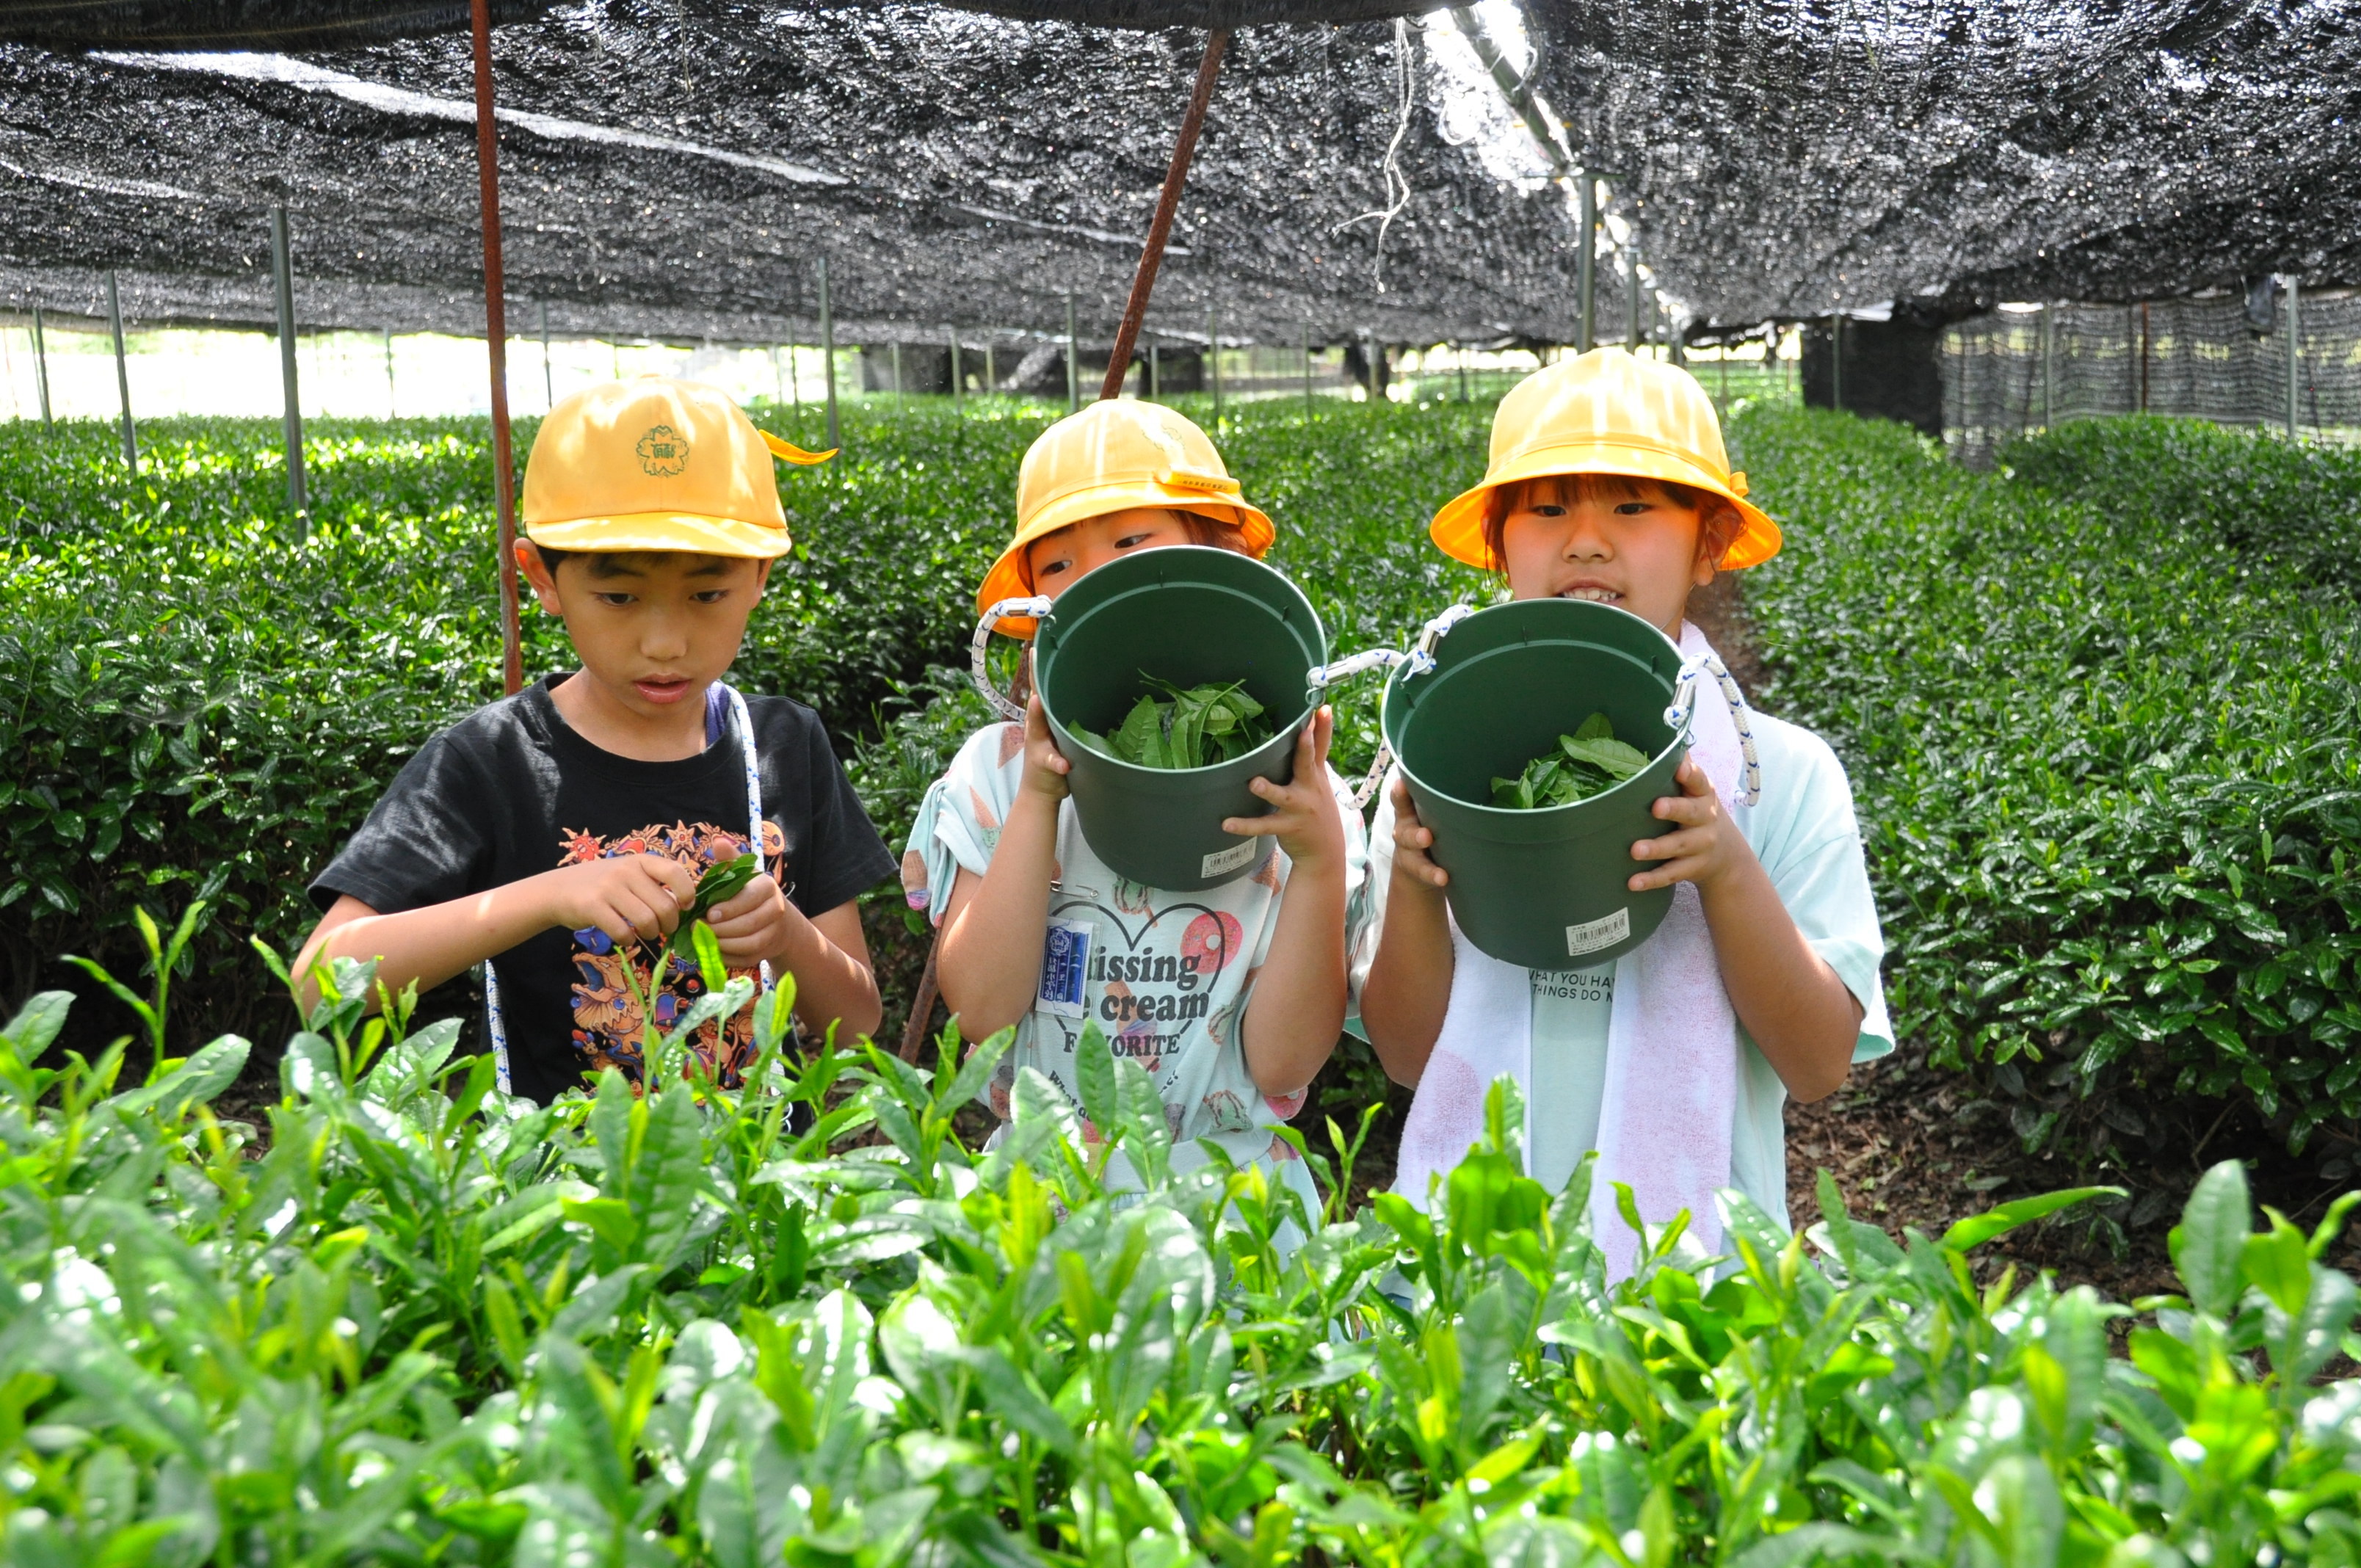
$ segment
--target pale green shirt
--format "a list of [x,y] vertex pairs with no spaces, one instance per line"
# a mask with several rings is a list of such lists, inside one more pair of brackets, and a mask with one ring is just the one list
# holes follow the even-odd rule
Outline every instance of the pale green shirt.
[[[1762,773],[1762,795],[1754,807],[1734,806],[1733,817],[1806,939],[1860,1002],[1863,1014],[1851,1058],[1857,1063],[1886,1055],[1894,1046],[1879,973],[1884,948],[1849,784],[1843,768],[1827,743],[1806,729],[1757,713],[1751,716]],[[1615,964],[1586,970],[1532,972],[1532,1078],[1528,1096],[1528,1163],[1535,1178],[1555,1191],[1598,1139]],[[1781,1224],[1788,1225],[1784,1124],[1784,1086],[1742,1026],[1731,1152],[1731,1182]],[[1369,835],[1368,914],[1355,946],[1353,977],[1356,1005],[1376,954],[1391,872],[1393,814],[1389,783]]]

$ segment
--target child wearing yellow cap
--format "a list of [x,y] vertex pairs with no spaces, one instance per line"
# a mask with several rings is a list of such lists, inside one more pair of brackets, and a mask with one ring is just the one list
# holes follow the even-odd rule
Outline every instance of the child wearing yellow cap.
[[[986,1096],[1005,1124],[1022,1075],[1032,1072],[1079,1106],[1075,1050],[1090,1022],[1156,1082],[1176,1142],[1176,1168],[1203,1161],[1196,1139],[1216,1142],[1238,1167],[1261,1162],[1316,1205],[1301,1161],[1274,1130],[1293,1117],[1337,1039],[1346,1008],[1346,908],[1359,890],[1367,842],[1345,783],[1325,763],[1333,718],[1324,707],[1303,727],[1289,786],[1255,781],[1269,814],[1224,822],[1225,832],[1275,837],[1278,847],[1256,873],[1208,890],[1176,894],[1119,878],[1085,840],[1067,793],[1068,761],[1058,751],[1037,696],[1020,722],[994,723],[972,736],[924,800],[903,861],[906,895],[941,927],[939,970],[942,992],[970,1041],[1015,1026],[1016,1039]],[[1010,598],[1056,597],[1100,565],[1137,551],[1199,543],[1261,556],[1275,538],[1270,519],[1246,500],[1205,433],[1180,414],[1152,402],[1103,400],[1055,424],[1030,447],[1019,473],[1016,534],[988,573],[977,598],[980,611]],[[1002,626],[1029,638],[1029,620]]]
[[[1786,1223],[1783,1101],[1820,1099],[1841,1084],[1850,1063],[1884,1054],[1894,1045],[1878,975],[1883,947],[1847,778],[1828,744],[1802,728],[1751,714],[1761,794],[1748,802],[1734,710],[1705,697],[1677,794],[1653,805],[1665,831],[1631,846],[1633,891],[1675,885],[1673,911],[1650,940],[1606,966],[1564,971],[1516,970],[1473,949],[1450,919],[1433,843],[1397,771],[1372,827],[1371,915],[1355,957],[1363,1025],[1391,1078],[1418,1090],[1403,1134],[1397,1190],[1420,1202],[1481,1133],[1483,1097],[1496,1070],[1517,1077],[1526,1095],[1528,1168],[1554,1191],[1590,1150],[1599,1152],[1592,1220],[1615,1227],[1612,1182],[1629,1184],[1651,1224],[1685,1208],[1708,1245],[1719,1234],[1711,1195],[1730,1186]],[[1747,499],[1744,476],[1730,471],[1711,400],[1685,370],[1606,348],[1544,368],[1510,391],[1497,412],[1486,479],[1437,512],[1430,534],[1453,557],[1501,574],[1514,599],[1564,597],[1615,605],[1656,625],[1693,660],[1711,651],[1685,613],[1689,595],[1722,571],[1758,565],[1780,548],[1778,526]]]
[[[558,403],[540,425],[526,474],[517,561],[546,613],[561,617],[581,664],[478,710],[423,745],[310,891],[324,912],[299,962],[377,957],[385,986],[429,988],[483,963],[487,1028],[504,1090],[544,1103],[612,1065],[637,1083],[645,1025],[670,1025],[704,990],[696,965],[664,951],[708,866],[755,851],[761,872],[707,916],[732,972],[794,977],[796,1018],[807,1029],[869,1033],[881,1010],[854,898],[893,871],[893,861],[856,798],[817,715],[786,696],[742,696],[723,682],[774,560],[791,547],[772,463],[822,460],[763,434],[717,389],[651,376],[589,389]],[[752,1007],[704,1026],[692,1047],[723,1085],[734,1084],[752,1056]]]

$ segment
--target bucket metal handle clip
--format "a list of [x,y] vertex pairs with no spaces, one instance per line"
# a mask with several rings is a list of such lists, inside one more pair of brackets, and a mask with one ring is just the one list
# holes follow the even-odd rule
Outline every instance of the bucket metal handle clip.
[[1717,654],[1708,651],[1684,661],[1677,677],[1674,699],[1664,713],[1664,722],[1677,733],[1687,731],[1693,715],[1698,684],[1705,675],[1714,675],[1731,717],[1740,740],[1744,767],[1743,804],[1751,807],[1760,802],[1761,773],[1756,744],[1751,728],[1751,708],[1742,692]]
[[[1409,653],[1378,651],[1389,654],[1389,663],[1408,665],[1405,682],[1433,671],[1437,666],[1433,652],[1438,642],[1453,627],[1477,611],[1472,604],[1460,600],[1423,624],[1420,636]],[[1389,743],[1382,738],[1370,771],[1355,789],[1354,798],[1356,807],[1366,808],[1379,788],[1394,760]]]
[[1412,675],[1433,669],[1434,663],[1431,655],[1422,651],[1404,652],[1377,647],[1328,664],[1314,667],[1307,673],[1307,689],[1315,693],[1369,670],[1409,664]]
[[1005,598],[991,605],[980,618],[972,637],[970,674],[974,688],[1003,718],[1022,722],[1026,708],[999,691],[992,683],[986,662],[986,651],[991,637],[1002,620],[1023,618],[1038,620],[1049,614],[1053,602],[1043,595]]

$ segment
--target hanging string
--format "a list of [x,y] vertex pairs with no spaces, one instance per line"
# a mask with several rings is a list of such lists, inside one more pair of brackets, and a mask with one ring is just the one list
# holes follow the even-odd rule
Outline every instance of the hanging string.
[[1407,18],[1397,17],[1394,23],[1394,40],[1399,92],[1398,123],[1380,167],[1388,195],[1388,205],[1364,213],[1337,225],[1332,232],[1340,233],[1356,224],[1373,219],[1378,223],[1374,272],[1376,291],[1381,295],[1387,291],[1384,275],[1385,243],[1392,222],[1407,206],[1413,190],[1401,166],[1400,150],[1410,130],[1415,97],[1415,82]]

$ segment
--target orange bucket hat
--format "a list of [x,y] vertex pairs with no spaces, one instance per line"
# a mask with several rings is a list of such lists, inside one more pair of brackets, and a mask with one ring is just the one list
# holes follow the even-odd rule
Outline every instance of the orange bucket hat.
[[772,463],[774,456],[802,466],[824,461],[835,453],[809,453],[759,430],[726,394],[708,385],[651,375],[594,386],[563,400],[545,416],[535,436],[523,484],[522,510],[526,538],[555,550],[594,552],[681,552],[736,557],[775,558],[792,547]]
[[[1209,437],[1189,419],[1164,405],[1136,400],[1107,400],[1093,403],[1050,426],[1032,444],[1022,460],[1017,485],[1016,533],[984,576],[976,598],[979,615],[1002,600],[1033,594],[1026,552],[1032,543],[1065,527],[1098,516],[1141,507],[1167,508],[1238,525],[1247,554],[1259,560],[1275,541],[1275,528],[1267,513],[1246,502]],[[1030,638],[1036,627],[1030,619],[1012,618],[1000,622],[999,630],[1011,637]]]
[[1600,473],[1679,484],[1717,494],[1733,503],[1744,523],[1717,565],[1723,570],[1752,566],[1773,556],[1781,547],[1782,533],[1774,521],[1747,499],[1746,476],[1730,470],[1713,403],[1692,374],[1670,364],[1637,357],[1620,348],[1600,348],[1542,368],[1504,396],[1493,422],[1488,470],[1481,483],[1444,505],[1430,524],[1430,536],[1446,554],[1483,569],[1499,569],[1484,539],[1488,495],[1496,488],[1543,477]]

